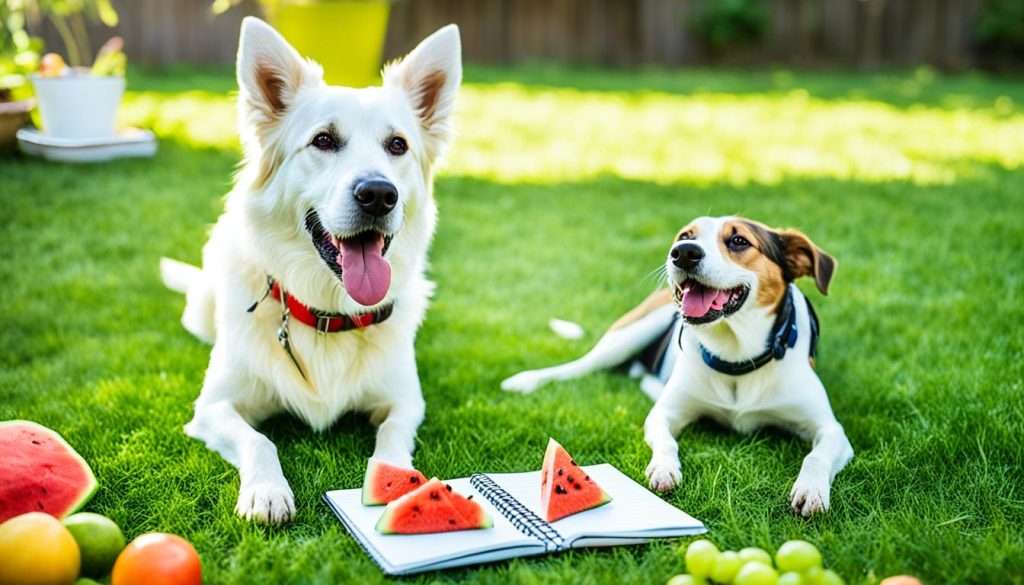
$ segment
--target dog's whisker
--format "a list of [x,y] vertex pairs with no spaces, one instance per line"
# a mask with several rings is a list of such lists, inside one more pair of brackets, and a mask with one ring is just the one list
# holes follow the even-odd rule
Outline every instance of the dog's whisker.
[[657,267],[646,274],[641,280],[642,283],[646,283],[650,281],[659,282],[665,280],[667,273],[665,266],[662,264]]

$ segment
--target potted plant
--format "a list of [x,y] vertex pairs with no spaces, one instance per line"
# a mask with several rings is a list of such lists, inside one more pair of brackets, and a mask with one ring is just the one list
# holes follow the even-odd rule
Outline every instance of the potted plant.
[[[313,59],[323,66],[326,80],[330,84],[360,87],[376,84],[379,80],[381,61],[386,36],[391,0],[262,0],[261,5],[269,21],[302,55]],[[214,0],[213,9],[216,14],[225,11],[242,0]],[[339,48],[339,39],[344,39],[344,51]]]
[[29,122],[30,113],[34,105],[25,75],[36,69],[39,60],[38,53],[42,44],[40,40],[29,36],[24,29],[24,20],[21,14],[9,5],[10,0],[0,0],[0,152],[5,153],[13,150],[16,143],[16,131]]
[[90,46],[84,22],[86,18],[96,19],[111,27],[117,25],[117,14],[108,0],[7,0],[20,4],[28,17],[37,21],[45,18],[51,22],[61,37],[68,59],[67,64],[60,54],[50,53],[42,58],[38,72],[30,77],[39,105],[43,128],[47,135],[60,138],[77,139],[110,137],[115,135],[116,114],[125,88],[124,73],[126,60],[123,50],[123,41],[116,36],[105,43],[89,67],[88,61]]
[[0,153],[6,153],[12,151],[16,145],[16,134],[18,130],[29,122],[31,110],[34,106],[34,101],[30,99],[16,99],[15,94],[22,84],[13,79],[10,75],[0,78]]

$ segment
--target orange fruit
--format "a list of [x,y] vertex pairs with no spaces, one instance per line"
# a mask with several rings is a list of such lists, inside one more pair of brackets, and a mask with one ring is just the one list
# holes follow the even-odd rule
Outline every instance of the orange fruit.
[[66,65],[61,55],[54,53],[49,53],[44,55],[40,62],[39,75],[46,77],[53,77],[62,75],[66,67]]
[[189,542],[176,535],[160,533],[148,533],[140,536],[130,543],[118,557],[113,567],[111,585],[202,585],[201,561],[198,554]]
[[66,527],[53,516],[38,511],[13,517],[0,525],[0,583],[7,585],[70,585],[78,576],[80,565],[80,553],[77,543]]

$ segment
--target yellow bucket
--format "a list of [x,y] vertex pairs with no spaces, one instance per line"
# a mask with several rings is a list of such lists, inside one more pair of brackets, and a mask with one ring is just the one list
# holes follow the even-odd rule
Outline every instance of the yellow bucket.
[[390,5],[389,0],[266,0],[264,4],[269,19],[276,29],[303,55],[322,64],[327,84],[361,87],[378,84],[383,47],[386,36]]

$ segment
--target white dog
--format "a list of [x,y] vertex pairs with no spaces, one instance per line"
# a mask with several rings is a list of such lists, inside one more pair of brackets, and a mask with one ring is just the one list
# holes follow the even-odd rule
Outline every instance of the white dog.
[[826,294],[836,262],[801,233],[791,230],[774,230],[755,222],[737,217],[703,218],[695,220],[679,232],[665,263],[669,288],[658,291],[614,324],[589,353],[577,360],[560,366],[521,373],[502,382],[503,389],[528,393],[548,381],[575,378],[591,372],[633,362],[632,372],[643,377],[642,387],[656,402],[645,423],[645,438],[653,453],[646,474],[651,487],[661,492],[674,488],[681,478],[676,437],[686,425],[706,415],[743,433],[768,425],[783,428],[814,442],[790,494],[791,507],[804,516],[828,509],[831,481],[853,456],[852,447],[833,413],[823,385],[812,368],[819,326],[811,305],[791,281],[802,276],[813,276],[820,291]]
[[294,496],[283,474],[274,444],[253,427],[271,415],[287,410],[321,432],[347,411],[365,411],[378,426],[374,456],[410,468],[415,435],[425,413],[414,353],[414,340],[434,286],[423,275],[437,215],[432,192],[432,169],[451,138],[454,101],[462,78],[459,30],[450,25],[431,35],[403,60],[385,68],[383,87],[357,89],[325,86],[320,66],[302,58],[275,30],[256,18],[246,18],[242,25],[237,63],[239,123],[246,155],[235,185],[203,251],[202,269],[164,259],[160,267],[166,285],[188,295],[182,321],[187,330],[213,345],[209,367],[186,434],[202,441],[240,470],[240,491],[236,511],[242,518],[281,523],[294,515]]

